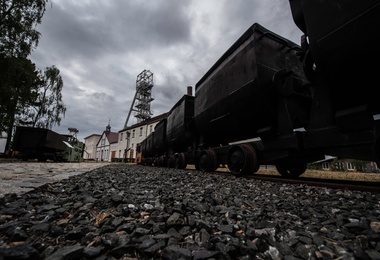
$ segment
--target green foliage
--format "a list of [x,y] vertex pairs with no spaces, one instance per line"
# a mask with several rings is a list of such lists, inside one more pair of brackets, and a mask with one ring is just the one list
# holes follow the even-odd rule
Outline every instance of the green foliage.
[[35,100],[27,106],[25,108],[22,115],[20,117],[21,121],[25,124],[30,125],[34,127],[38,127],[51,129],[55,124],[59,125],[63,116],[64,116],[66,111],[66,107],[62,100],[62,95],[63,81],[60,75],[60,71],[54,66],[50,67],[47,67],[44,72],[40,72],[41,83],[38,90],[37,95]]
[[38,44],[40,34],[36,29],[37,24],[41,23],[42,18],[45,11],[45,7],[48,0],[2,0],[0,7],[0,53],[5,56],[10,57],[22,57],[26,58]]
[[308,163],[307,165],[307,169],[317,170],[321,170],[322,169],[322,165],[319,163]]
[[35,65],[30,60],[25,58],[5,57],[0,56],[0,131],[4,131],[7,132],[13,125],[15,121],[15,116],[20,113],[21,113],[24,107],[32,103],[37,96],[37,91],[40,85],[40,80]]

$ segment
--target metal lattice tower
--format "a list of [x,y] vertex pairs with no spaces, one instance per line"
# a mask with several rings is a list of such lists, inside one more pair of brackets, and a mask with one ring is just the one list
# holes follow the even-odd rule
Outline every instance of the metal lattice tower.
[[[137,122],[139,123],[151,118],[152,113],[150,109],[150,103],[155,99],[151,96],[153,85],[153,73],[148,70],[144,70],[137,76],[136,85],[136,92],[124,126],[126,128],[132,111],[136,111],[135,116],[137,118]],[[135,103],[137,99],[137,103],[134,108]]]

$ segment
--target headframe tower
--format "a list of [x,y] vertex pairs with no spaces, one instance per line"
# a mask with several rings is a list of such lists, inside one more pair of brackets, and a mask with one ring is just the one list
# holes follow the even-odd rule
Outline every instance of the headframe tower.
[[[135,115],[138,123],[142,122],[150,118],[154,114],[151,112],[150,105],[154,99],[151,94],[152,94],[153,82],[153,73],[148,70],[144,70],[137,76],[136,83],[136,90],[127,118],[125,122],[124,128],[127,128],[129,119],[132,111],[136,111]],[[136,100],[137,104],[135,105]]]

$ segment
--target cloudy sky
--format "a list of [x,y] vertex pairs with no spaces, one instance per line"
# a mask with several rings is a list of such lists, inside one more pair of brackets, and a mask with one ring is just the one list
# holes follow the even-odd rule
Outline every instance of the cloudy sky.
[[[167,112],[187,90],[187,86],[194,86],[198,81],[225,51],[255,22],[274,32],[299,44],[301,35],[292,18],[288,0],[124,0],[49,0],[42,22],[37,28],[41,35],[40,42],[30,57],[39,69],[55,65],[59,70],[64,82],[63,93],[63,100],[67,108],[67,112],[60,125],[52,128],[58,133],[67,134],[69,127],[79,129],[78,138],[82,141],[91,134],[101,134],[110,121],[113,133],[123,129],[136,89],[136,77],[144,70],[150,70],[153,74],[154,87],[151,92],[155,99],[150,105],[154,116]],[[132,113],[128,126],[137,122]]]

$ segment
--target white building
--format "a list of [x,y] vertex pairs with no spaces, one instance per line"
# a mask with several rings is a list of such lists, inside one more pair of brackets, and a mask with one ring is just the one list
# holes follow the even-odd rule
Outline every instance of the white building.
[[96,158],[97,144],[101,137],[101,135],[97,134],[93,134],[89,136],[84,138],[85,148],[83,156],[84,160],[95,160]]
[[112,161],[114,157],[115,159],[116,153],[116,152],[114,144],[117,143],[118,139],[118,133],[112,132],[111,133],[111,129],[110,125],[108,125],[103,133],[100,138],[96,146],[96,161]]
[[93,134],[85,138],[85,151],[83,156],[85,160],[110,161],[116,161],[135,162],[137,153],[136,148],[149,134],[153,132],[155,127],[158,122],[167,117],[168,113],[164,113],[157,116],[146,120],[140,123],[135,124],[122,130],[117,133],[115,132],[111,132],[111,127],[108,125],[102,135],[97,134]]
[[168,113],[165,113],[149,119],[148,119],[143,122],[136,124],[119,131],[118,146],[116,154],[116,158],[129,162],[135,162],[136,156],[137,155],[136,148],[149,134],[153,132],[156,125],[159,122],[164,118],[166,118]]

